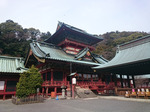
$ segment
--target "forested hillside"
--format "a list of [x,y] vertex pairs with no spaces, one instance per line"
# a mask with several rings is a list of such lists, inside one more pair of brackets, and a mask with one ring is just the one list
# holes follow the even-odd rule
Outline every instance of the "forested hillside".
[[[51,36],[50,32],[45,33],[41,32],[40,31],[39,29],[31,28],[23,28],[22,26],[15,22],[11,20],[7,20],[6,22],[2,23],[0,23],[0,55],[18,56],[25,57],[27,53],[29,47],[29,43],[33,40],[37,40],[42,41],[46,39]],[[117,44],[118,45],[124,43],[131,40],[139,38],[143,36],[148,35],[148,33],[142,32],[125,32],[127,31],[121,32],[117,31],[115,32],[108,32],[104,34],[100,35],[101,36],[105,39],[104,40],[96,45],[96,47],[95,51],[92,51],[95,53],[103,56],[107,59],[109,60],[113,58],[115,54]]]
[[11,20],[7,20],[6,22],[0,24],[0,55],[4,55],[17,56],[25,57],[28,50],[29,44],[32,40],[39,40],[41,41],[51,36],[50,32],[44,33],[40,32],[40,30],[33,28],[23,28],[22,26],[15,22]]

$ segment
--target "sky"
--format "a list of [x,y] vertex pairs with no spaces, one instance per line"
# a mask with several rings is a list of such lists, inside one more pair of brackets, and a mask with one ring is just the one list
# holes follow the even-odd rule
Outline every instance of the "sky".
[[107,33],[105,32],[118,31],[139,31],[150,32],[150,0],[0,0],[0,23],[4,22],[9,19],[10,19],[19,24],[24,28],[30,28],[32,27],[38,29],[42,32],[47,32],[48,30],[51,34],[55,33],[58,22],[59,21],[63,22],[70,25],[81,29],[86,31],[91,34],[98,34],[96,35]]

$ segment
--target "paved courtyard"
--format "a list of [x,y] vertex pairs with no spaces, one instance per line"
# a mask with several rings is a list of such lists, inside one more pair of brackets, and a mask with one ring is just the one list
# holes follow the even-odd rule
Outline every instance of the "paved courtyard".
[[150,112],[150,103],[148,102],[127,101],[126,101],[114,99],[96,98],[98,99],[86,99],[68,100],[54,100],[49,99],[47,100],[43,103],[39,103],[22,105],[15,105],[11,103],[11,100],[4,101],[0,101],[0,112]]

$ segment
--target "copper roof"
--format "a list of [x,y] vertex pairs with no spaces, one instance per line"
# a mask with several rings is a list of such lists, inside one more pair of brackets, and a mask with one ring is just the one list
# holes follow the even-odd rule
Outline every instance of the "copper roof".
[[150,35],[146,36],[145,36],[141,38],[128,42],[119,46],[118,47],[116,54],[116,55],[112,60],[105,64],[95,67],[93,68],[96,69],[103,69],[110,68],[118,66],[127,65],[140,62],[147,60],[150,60]]
[[23,58],[19,57],[15,57],[3,56],[1,54],[0,59],[0,72],[5,73],[21,73],[25,71],[26,70],[21,69],[19,70],[16,68],[21,68],[19,67],[24,68],[24,63]]
[[98,65],[103,64],[99,62],[99,63],[92,62],[80,60],[77,60],[74,55],[67,54],[63,49],[54,45],[43,42],[34,42],[30,44],[31,49],[34,55],[40,58],[41,59],[48,59],[62,61],[76,63],[80,64],[91,65],[91,66],[96,65],[94,66]]

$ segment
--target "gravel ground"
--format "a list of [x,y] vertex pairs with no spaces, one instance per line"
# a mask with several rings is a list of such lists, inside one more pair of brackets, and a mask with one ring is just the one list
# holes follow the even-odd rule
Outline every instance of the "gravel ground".
[[120,100],[108,97],[102,98],[92,98],[86,99],[68,100],[56,100],[48,99],[43,103],[39,103],[20,105],[15,105],[11,103],[11,100],[1,101],[0,102],[0,112],[150,112],[150,103],[148,102],[129,101]]

